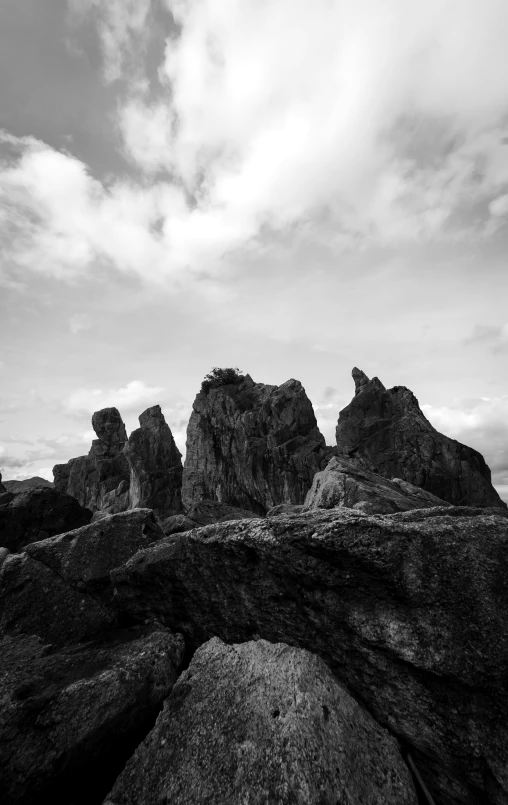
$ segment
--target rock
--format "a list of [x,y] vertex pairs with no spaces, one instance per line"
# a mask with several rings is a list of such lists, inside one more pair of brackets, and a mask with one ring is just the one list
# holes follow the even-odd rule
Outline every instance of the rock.
[[0,567],[0,636],[36,635],[45,642],[60,646],[91,638],[100,632],[113,627],[117,621],[117,614],[100,603],[85,591],[75,590],[52,570],[26,554],[9,554]]
[[291,379],[279,387],[255,383],[248,375],[240,383],[212,388],[207,392],[200,392],[196,397],[187,432],[187,452],[183,476],[182,498],[185,510],[202,499],[224,503],[262,515],[269,509],[281,503],[303,504],[314,474],[320,468],[319,457],[324,448],[324,440],[318,429],[312,406],[301,384]]
[[200,805],[205,802],[232,805],[239,803],[349,803],[355,805],[417,805],[417,798],[409,772],[400,754],[396,741],[369,716],[334,678],[324,662],[308,652],[281,644],[274,645],[262,640],[230,646],[215,638],[198,650],[189,667],[177,681],[152,731],[130,760],[106,799],[107,805],[153,805],[168,801],[175,805]]
[[369,516],[351,509],[317,510],[291,516],[217,524],[165,539],[144,550],[111,574],[120,607],[139,620],[156,618],[197,647],[215,635],[228,643],[244,642],[257,637],[304,648],[321,656],[362,705],[409,749],[426,784],[439,804],[456,805],[504,805],[508,802],[508,630],[508,518],[489,512],[442,508]]
[[138,551],[163,538],[164,534],[155,519],[153,511],[149,509],[135,509],[125,512],[107,516],[94,523],[51,539],[47,539],[27,546],[26,551],[30,557],[46,566],[77,591],[86,592],[108,608],[113,606],[109,572],[123,564]]
[[4,547],[0,547],[0,566],[6,558],[11,553],[8,549]]
[[194,523],[194,527],[198,527],[218,522],[222,522],[231,520],[252,519],[260,516],[249,510],[243,509],[237,507],[212,500],[200,500],[189,507],[186,517]]
[[9,480],[4,482],[5,489],[9,492],[18,493],[29,489],[43,487],[54,488],[54,484],[46,479],[38,476],[33,477],[20,480]]
[[159,525],[166,536],[191,530],[197,525],[185,515],[179,514],[159,521]]
[[356,509],[369,514],[387,514],[408,510],[451,505],[420,488],[399,479],[388,480],[384,477],[364,469],[353,461],[337,457],[332,457],[324,470],[315,475],[305,503],[305,509],[328,509],[336,507],[346,507]]
[[181,492],[183,470],[180,453],[174,441],[170,428],[166,423],[160,407],[156,405],[143,412],[139,418],[140,428],[132,432],[125,446],[124,451],[130,467],[130,485],[129,508],[152,508],[158,517],[165,518],[182,511]]
[[88,509],[84,508],[72,497],[52,488],[38,487],[17,494],[9,493],[3,496],[3,505],[0,505],[0,544],[15,552],[22,550],[27,544],[71,530],[89,523],[92,515]]
[[279,504],[268,511],[266,516],[269,517],[284,515],[299,514],[304,510],[304,505],[284,504]]
[[369,469],[389,479],[398,478],[424,489],[436,496],[455,505],[506,507],[491,483],[491,472],[479,452],[439,433],[424,416],[414,395],[407,387],[397,386],[387,390],[378,378],[368,379],[364,373],[355,368],[352,373],[355,380],[355,396],[349,405],[341,411],[336,430],[337,450],[343,456],[368,462]]
[[93,512],[100,510],[110,513],[120,512],[129,508],[130,467],[123,452],[127,437],[124,424],[117,408],[106,408],[93,414],[92,425],[98,437],[93,443],[88,455],[72,459],[65,465],[56,465],[53,469],[55,488],[74,497],[84,506]]
[[54,652],[33,636],[8,637],[0,641],[0,799],[4,805],[30,805],[43,802],[72,803],[98,802],[102,800],[135,747],[153,725],[162,701],[171,691],[183,659],[183,640],[161,626],[133,628],[104,635],[90,643],[74,645]]
[[0,494],[7,492],[7,490],[5,486],[2,482],[2,475],[0,472]]

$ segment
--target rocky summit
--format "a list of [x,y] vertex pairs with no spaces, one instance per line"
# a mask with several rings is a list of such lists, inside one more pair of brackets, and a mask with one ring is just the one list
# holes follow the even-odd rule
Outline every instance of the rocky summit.
[[351,403],[341,411],[336,430],[337,450],[339,454],[366,462],[370,469],[390,479],[399,478],[425,490],[438,497],[455,505],[490,506],[505,506],[491,483],[491,473],[482,455],[475,450],[439,433],[425,417],[414,394],[404,386],[396,386],[387,390],[376,376],[370,380],[360,369],[354,368],[352,373],[355,384],[355,395]]
[[185,508],[201,500],[210,500],[228,504],[263,515],[273,506],[283,503],[303,504],[315,473],[320,467],[320,457],[325,448],[325,441],[318,428],[312,405],[301,383],[291,379],[279,387],[256,383],[247,375],[240,383],[211,388],[198,394],[195,400],[187,431],[187,451],[183,477],[182,497]]
[[0,802],[5,805],[206,805],[508,805],[508,509],[491,486],[489,469],[479,453],[437,432],[425,418],[414,395],[404,387],[389,389],[355,368],[355,397],[339,416],[336,447],[326,447],[302,384],[293,379],[280,386],[259,384],[235,369],[215,369],[204,380],[189,423],[185,467],[159,405],[145,409],[129,439],[119,412],[112,407],[93,414],[96,438],[88,455],[55,467],[55,488],[10,489],[0,483]]

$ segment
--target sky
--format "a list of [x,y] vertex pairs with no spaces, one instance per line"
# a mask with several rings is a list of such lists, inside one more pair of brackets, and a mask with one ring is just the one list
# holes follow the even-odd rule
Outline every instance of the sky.
[[130,432],[145,407],[160,404],[182,454],[192,402],[206,373],[214,366],[236,366],[259,382],[280,385],[291,377],[302,381],[328,444],[333,444],[338,413],[353,397],[353,365],[391,385],[409,386],[435,428],[483,452],[501,496],[508,501],[508,13],[507,0],[321,0],[77,0],[2,0],[0,7],[0,469],[5,479],[40,475],[52,479],[52,466],[87,452],[92,439],[91,414],[104,406],[118,406]]

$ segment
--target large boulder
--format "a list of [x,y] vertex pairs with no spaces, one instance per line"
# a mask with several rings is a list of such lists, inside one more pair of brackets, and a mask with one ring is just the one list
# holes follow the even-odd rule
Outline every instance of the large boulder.
[[156,618],[175,631],[181,631],[195,647],[216,636],[229,643],[244,642],[256,637],[301,647],[320,655],[359,701],[409,749],[422,777],[437,801],[452,805],[506,805],[508,801],[508,599],[505,586],[508,575],[508,519],[502,511],[447,507],[371,516],[349,509],[318,510],[287,516],[218,524],[168,538],[138,553],[125,566],[111,573],[119,603],[131,616],[141,620]]
[[333,456],[323,470],[315,475],[305,502],[305,509],[327,509],[339,507],[353,508],[369,514],[387,514],[409,510],[451,505],[420,488],[400,479],[389,480],[362,467],[359,463],[339,457]]
[[128,763],[106,800],[107,805],[157,805],[163,801],[176,805],[201,805],[206,802],[233,805],[240,803],[347,803],[351,805],[417,805],[417,799],[409,771],[400,754],[396,741],[368,715],[336,680],[322,659],[306,651],[281,644],[274,645],[262,640],[230,646],[215,638],[198,650],[189,667],[179,678],[152,731]]
[[160,406],[156,405],[143,412],[139,418],[140,428],[133,431],[125,445],[124,451],[130,467],[130,483],[129,508],[152,508],[158,517],[163,519],[182,512],[181,491],[183,470],[180,453],[174,441],[171,431],[164,418]]
[[127,759],[152,726],[163,701],[171,691],[183,660],[183,639],[160,626],[132,628],[103,635],[94,641],[53,651],[35,636],[7,637],[0,641],[0,800],[5,805],[36,805],[43,802],[62,803],[100,802],[111,786]]
[[319,431],[312,406],[301,384],[291,379],[279,387],[255,383],[248,375],[236,384],[226,385],[202,391],[196,396],[187,432],[187,451],[183,477],[182,497],[185,510],[201,500],[210,500],[224,503],[262,515],[272,507],[281,503],[303,504],[314,474],[320,467],[320,456],[325,446],[324,439]]
[[127,440],[126,430],[120,414],[116,408],[105,408],[93,414],[92,425],[98,438],[93,441],[88,455],[72,459],[67,464],[57,465],[53,468],[55,488],[74,497],[84,506],[94,512],[98,510],[114,513],[129,509],[130,468],[123,451]]
[[370,379],[360,370],[354,367],[355,397],[340,413],[336,431],[337,451],[345,457],[364,460],[371,470],[389,479],[398,478],[424,489],[436,496],[455,505],[507,507],[491,484],[491,472],[482,455],[477,451],[439,433],[425,417],[414,394],[404,386],[396,386],[387,390],[377,377]]
[[44,539],[90,523],[92,512],[81,506],[75,498],[50,487],[33,487],[17,494],[11,492],[3,495],[0,501],[0,545],[14,552],[19,551],[32,542]]

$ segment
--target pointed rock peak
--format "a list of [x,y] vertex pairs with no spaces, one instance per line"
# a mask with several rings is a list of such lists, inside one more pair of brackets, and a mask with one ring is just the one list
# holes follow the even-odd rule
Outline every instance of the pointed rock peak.
[[368,376],[361,370],[356,367],[354,367],[352,371],[352,376],[355,383],[355,396],[359,394],[368,383],[370,382]]
[[140,428],[154,430],[158,429],[162,426],[166,425],[166,421],[159,405],[155,405],[145,410],[139,417]]
[[92,419],[92,426],[99,440],[106,444],[124,443],[127,439],[126,429],[120,414],[115,407],[103,409],[94,413]]

